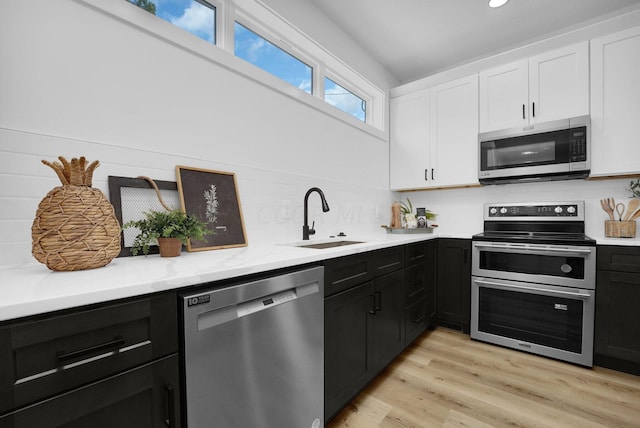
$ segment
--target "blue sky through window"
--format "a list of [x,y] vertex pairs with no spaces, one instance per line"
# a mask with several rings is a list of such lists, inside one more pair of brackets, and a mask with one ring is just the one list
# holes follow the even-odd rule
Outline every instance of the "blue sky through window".
[[366,102],[362,99],[340,85],[331,79],[325,77],[324,84],[325,88],[325,92],[324,96],[327,103],[334,106],[364,122],[366,119]]
[[312,93],[312,68],[303,62],[242,25],[236,22],[234,29],[234,44],[235,55],[257,66],[296,87],[308,93]]
[[[198,2],[194,0],[149,0],[149,3],[155,4],[157,16],[199,37],[211,43],[215,44],[215,7]],[[137,0],[127,0],[135,4]]]

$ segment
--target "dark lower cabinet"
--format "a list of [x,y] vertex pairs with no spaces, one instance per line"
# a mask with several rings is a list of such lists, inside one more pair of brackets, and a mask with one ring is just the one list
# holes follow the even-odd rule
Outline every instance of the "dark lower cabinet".
[[470,311],[471,269],[471,241],[465,239],[439,238],[438,243],[437,296],[437,324],[460,330],[466,333],[470,333]]
[[404,349],[404,325],[403,294],[404,271],[399,270],[329,297],[325,299],[325,421],[333,416]]
[[640,323],[638,319],[638,307],[640,303],[640,248],[636,247],[608,246],[598,246],[597,259],[598,264],[596,290],[596,309],[594,351],[594,361],[596,365],[640,375]]
[[0,351],[0,428],[17,428],[134,427],[139,428],[180,427],[180,391],[177,331],[177,305],[175,293],[171,292],[106,304],[80,308],[52,314],[9,322],[0,326],[0,342],[4,346]]
[[0,428],[130,428],[143,428],[180,427],[179,378],[178,355],[173,355],[68,392],[12,412],[0,418]]
[[399,246],[325,261],[325,421],[329,420],[405,348],[405,314],[404,301],[405,279],[405,246]]
[[372,290],[372,282],[367,282],[325,299],[325,422],[331,417],[363,387],[369,382],[370,371],[368,344],[371,334],[369,327],[369,319],[370,297]]
[[371,375],[375,376],[384,368],[405,348],[404,325],[405,318],[403,305],[404,283],[405,270],[399,270],[375,279],[373,283],[373,297],[370,303],[369,312],[371,343],[370,351],[372,370]]

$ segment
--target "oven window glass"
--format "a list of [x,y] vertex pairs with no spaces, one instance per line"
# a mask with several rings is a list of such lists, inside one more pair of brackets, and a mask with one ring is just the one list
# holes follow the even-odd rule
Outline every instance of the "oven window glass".
[[550,296],[480,287],[479,292],[479,302],[478,329],[484,332],[576,353],[581,353],[582,341],[583,301]]
[[577,279],[584,279],[585,269],[585,259],[581,257],[576,257],[556,255],[544,255],[500,252],[494,251],[481,251],[479,255],[479,265],[480,269],[486,270],[548,276]]
[[570,159],[570,131],[562,130],[532,135],[507,138],[490,141],[481,142],[481,170],[494,170],[510,168],[568,163]]

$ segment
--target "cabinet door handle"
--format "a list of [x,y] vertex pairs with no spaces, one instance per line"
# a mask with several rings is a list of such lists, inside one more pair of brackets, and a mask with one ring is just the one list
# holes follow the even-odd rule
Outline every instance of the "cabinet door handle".
[[421,315],[417,317],[412,319],[412,322],[416,323],[420,323],[425,319],[425,315],[421,314]]
[[431,171],[431,180],[434,180],[434,168],[432,168]]
[[535,119],[535,102],[532,102],[532,115]]
[[176,414],[175,416],[175,393],[173,387],[169,385],[165,385],[166,396],[167,400],[167,417],[165,420],[166,427],[173,428],[175,427]]
[[429,180],[428,175],[428,169],[425,169],[424,176],[425,181],[428,181]]
[[464,248],[463,255],[464,264],[467,264],[468,258],[468,252],[469,252],[467,248]]
[[375,315],[376,311],[376,304],[375,297],[374,295],[370,295],[370,303],[369,314],[374,315]]
[[525,104],[522,104],[522,116],[523,120],[526,119],[525,112],[525,108],[526,108]]
[[380,311],[382,310],[381,305],[382,295],[381,297],[381,292],[375,292],[375,309],[376,311]]
[[116,336],[113,340],[100,344],[92,346],[82,349],[75,351],[68,352],[62,351],[58,351],[57,356],[60,365],[66,361],[93,354],[96,354],[108,350],[113,350],[118,348],[125,344],[125,339],[120,336]]

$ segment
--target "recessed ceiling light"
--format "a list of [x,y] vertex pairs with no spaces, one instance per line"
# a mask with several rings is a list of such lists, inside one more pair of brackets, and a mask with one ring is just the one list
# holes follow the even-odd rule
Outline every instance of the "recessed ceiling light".
[[489,0],[489,6],[493,8],[501,7],[502,6],[508,2],[510,0]]

